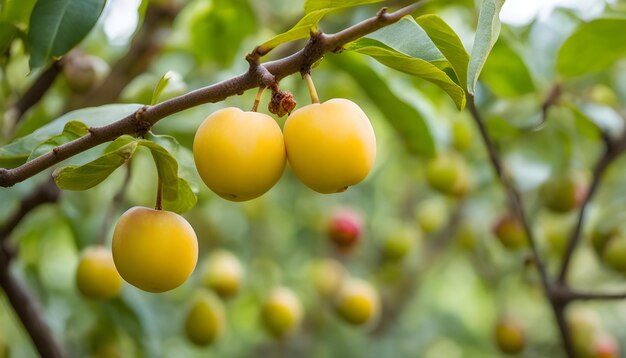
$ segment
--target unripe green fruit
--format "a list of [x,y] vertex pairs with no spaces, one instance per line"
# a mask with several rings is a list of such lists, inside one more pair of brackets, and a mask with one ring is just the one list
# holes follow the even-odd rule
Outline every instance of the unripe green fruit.
[[590,92],[590,98],[592,101],[602,105],[613,106],[619,103],[619,101],[615,93],[611,88],[607,86],[602,84],[597,85],[593,86]]
[[459,151],[464,151],[470,148],[473,140],[474,134],[473,129],[467,121],[458,120],[453,122],[452,127],[452,144],[455,149]]
[[469,172],[462,158],[452,153],[438,155],[427,164],[426,173],[426,177],[429,184],[432,188],[446,195],[451,195],[459,197],[465,195],[468,190],[470,185],[469,180]]
[[525,346],[525,330],[516,322],[512,321],[509,319],[504,319],[497,323],[495,330],[495,336],[496,342],[501,351],[508,354],[517,354],[523,351]]
[[626,237],[619,235],[617,236],[613,236],[607,243],[603,253],[603,260],[606,265],[616,271],[626,274]]
[[435,232],[441,229],[448,222],[448,209],[444,200],[436,197],[422,201],[418,206],[416,212],[416,221],[423,232],[427,234]]
[[473,228],[467,223],[463,223],[457,231],[456,236],[456,241],[460,248],[467,250],[473,250],[476,246],[477,242],[477,238]]
[[347,275],[347,273],[341,263],[333,259],[326,258],[328,259],[319,259],[312,262],[311,264],[309,273],[315,288],[319,295],[326,298],[330,298],[336,295],[341,287],[344,280]]
[[289,289],[285,287],[280,287],[273,290],[262,306],[262,320],[267,331],[276,338],[283,338],[297,329],[301,322],[303,313],[301,303],[295,294]]
[[600,330],[599,318],[595,312],[590,310],[577,310],[568,315],[568,324],[570,331],[575,352],[578,357],[589,358],[593,358],[594,342],[596,336]]
[[541,191],[542,197],[547,208],[555,212],[564,213],[574,209],[579,204],[580,196],[578,184],[573,178],[568,176],[564,177],[560,177],[552,178],[542,185]]
[[415,246],[416,236],[415,232],[406,226],[404,227],[399,227],[395,229],[387,235],[383,244],[382,252],[385,259],[395,261],[403,259],[413,248]]
[[571,217],[559,215],[546,215],[548,216],[543,216],[540,225],[542,237],[546,244],[549,250],[549,252],[560,257],[565,251],[569,240],[569,236],[571,233],[572,222]]
[[591,242],[595,252],[601,257],[603,256],[606,247],[611,238],[619,235],[619,230],[613,225],[609,225],[602,223],[595,227],[591,234]]
[[378,293],[371,284],[363,280],[357,279],[350,279],[345,282],[336,299],[335,306],[338,315],[347,322],[353,325],[363,325],[370,324],[376,321],[380,314],[380,301]]
[[208,257],[205,263],[202,274],[202,281],[205,286],[213,290],[222,298],[229,298],[234,296],[239,292],[244,273],[241,263],[237,257],[230,252],[225,250],[216,250]]
[[87,92],[93,88],[97,81],[97,77],[96,66],[92,57],[83,55],[73,55],[68,57],[63,67],[63,73],[69,88],[73,91],[79,93]]
[[493,233],[504,246],[506,248],[510,250],[518,250],[528,245],[528,240],[524,228],[517,218],[510,214],[506,214],[497,221],[493,228]]
[[187,338],[193,343],[199,346],[206,346],[214,342],[224,329],[225,321],[225,310],[221,301],[211,294],[207,292],[201,292],[195,298],[190,310],[187,314],[185,322],[185,333]]

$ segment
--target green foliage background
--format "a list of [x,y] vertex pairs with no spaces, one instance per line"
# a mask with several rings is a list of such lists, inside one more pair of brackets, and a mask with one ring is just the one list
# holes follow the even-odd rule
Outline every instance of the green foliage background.
[[[626,29],[626,8],[623,3],[610,5],[595,1],[603,10],[592,15],[560,8],[521,27],[503,25],[498,38],[493,23],[478,17],[480,5],[468,0],[429,3],[415,15],[436,14],[459,36],[459,43],[441,31],[438,18],[409,19],[351,44],[342,54],[329,54],[312,72],[321,100],[346,97],[362,106],[375,128],[378,144],[377,164],[367,180],[342,194],[320,195],[303,186],[288,168],[279,183],[266,195],[248,203],[228,203],[204,187],[194,168],[191,147],[196,128],[207,115],[224,106],[252,107],[255,91],[178,113],[156,124],[153,134],[173,136],[179,145],[162,136],[160,144],[176,159],[179,171],[169,175],[174,187],[185,181],[198,197],[197,205],[185,214],[198,234],[202,258],[217,247],[232,250],[247,267],[243,292],[227,303],[227,330],[211,348],[199,349],[187,342],[182,334],[183,319],[194,292],[200,285],[197,273],[182,287],[161,295],[148,294],[126,285],[120,298],[101,303],[84,300],[75,287],[74,274],[80,249],[97,241],[106,208],[124,180],[124,167],[104,176],[101,184],[84,191],[64,191],[58,204],[45,206],[31,213],[10,238],[20,249],[13,271],[29,285],[44,306],[46,321],[74,356],[86,356],[112,342],[123,356],[170,357],[220,356],[225,357],[296,355],[315,357],[499,357],[492,338],[495,320],[505,312],[519,318],[529,330],[526,357],[551,357],[560,354],[559,337],[535,270],[527,265],[528,252],[508,253],[489,231],[493,223],[506,208],[504,191],[495,176],[467,111],[458,111],[465,105],[467,83],[485,117],[486,124],[525,199],[550,270],[555,270],[561,256],[545,236],[546,221],[568,230],[575,214],[556,218],[541,207],[539,187],[548,177],[573,172],[589,180],[591,167],[603,149],[599,129],[616,134],[624,125],[622,116],[626,99],[626,44],[622,35]],[[12,135],[1,140],[0,164],[10,168],[24,161],[40,143],[60,133],[73,138],[64,123],[76,120],[91,125],[113,122],[152,100],[152,90],[168,70],[181,74],[177,84],[166,83],[161,99],[222,80],[247,71],[246,53],[292,27],[302,16],[303,1],[192,0],[184,3],[150,68],[130,82],[116,104],[60,118],[72,95],[61,77],[37,106],[30,110]],[[387,304],[402,312],[383,332],[346,326],[314,293],[307,264],[316,258],[336,256],[325,235],[325,224],[333,211],[344,205],[362,210],[367,222],[362,245],[342,261],[352,275],[372,281]],[[4,0],[0,9],[0,108],[4,113],[36,77],[42,62],[34,62],[27,45],[28,19],[35,1]],[[275,342],[264,331],[259,320],[260,301],[278,283],[294,289],[305,305],[305,322],[297,334],[284,342]],[[472,189],[464,199],[444,197],[427,187],[424,165],[437,153],[458,151],[470,168]],[[589,229],[601,221],[622,222],[626,195],[623,184],[626,167],[623,157],[610,169],[591,208]],[[474,243],[469,249],[453,237],[421,233],[415,218],[419,206],[433,198],[444,201],[447,214],[460,213],[460,227],[471,231]],[[624,287],[624,277],[602,267],[586,239],[575,257],[572,280],[578,288],[611,290]],[[149,148],[138,145],[133,156],[131,179],[123,210],[134,205],[153,206],[157,174]],[[0,338],[15,358],[35,355],[31,342],[5,299],[0,298]],[[112,65],[127,50],[128,44],[108,40],[99,21],[78,47]],[[418,239],[410,256],[400,263],[386,263],[380,258],[383,240],[407,227]],[[318,27],[329,34],[373,15],[381,3],[336,10],[322,19]],[[604,328],[625,342],[626,305],[619,303],[584,303],[601,316]],[[49,170],[8,190],[0,190],[0,223],[9,216],[21,200],[53,172]],[[300,107],[309,102],[306,86],[297,74],[281,81],[281,88],[292,91]],[[471,145],[460,151],[453,148],[453,127],[459,123],[473,129]],[[553,85],[560,84],[563,95],[542,123],[541,106]],[[103,145],[68,160],[63,165],[82,165],[98,158],[107,146]],[[279,58],[300,48],[306,39],[276,47],[266,58]],[[480,72],[482,55],[497,38],[476,85],[471,75]],[[426,71],[447,83],[424,81]],[[309,27],[304,31],[284,38],[308,38]],[[146,6],[158,6],[144,0],[138,12],[141,20]],[[413,39],[406,49],[394,39]],[[472,47],[476,27],[485,27]],[[308,18],[324,10],[309,7]],[[261,103],[263,113],[269,97],[268,92]],[[493,1],[495,15],[501,3]],[[405,294],[414,285],[415,294]]]

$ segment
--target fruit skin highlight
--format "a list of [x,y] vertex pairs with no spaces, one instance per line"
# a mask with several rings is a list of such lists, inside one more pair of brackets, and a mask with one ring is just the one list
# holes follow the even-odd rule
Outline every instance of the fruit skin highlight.
[[215,112],[207,117],[201,124],[196,133],[193,146],[194,160],[199,174],[207,187],[223,198],[232,201],[244,201],[253,199],[262,195],[274,186],[280,178],[286,164],[286,156],[283,135],[277,123],[268,115],[256,112],[245,112],[238,108],[230,107]]
[[285,123],[284,130],[285,145],[289,162],[296,176],[307,186],[317,192],[327,194],[341,192],[365,179],[372,168],[376,155],[376,139],[371,123],[359,106],[347,99],[335,98],[322,103],[315,103],[302,107],[291,114]]
[[152,209],[144,207],[133,207],[122,214],[114,230],[112,245],[112,251],[115,267],[125,281],[145,291],[156,293],[163,292],[173,289],[183,284],[193,271],[196,265],[198,257],[198,245],[196,235],[190,224],[181,216],[172,212]]
[[112,298],[118,295],[122,287],[123,280],[117,271],[114,264],[111,251],[101,246],[86,247],[82,252],[76,272],[76,283],[79,290],[85,297],[104,300]]

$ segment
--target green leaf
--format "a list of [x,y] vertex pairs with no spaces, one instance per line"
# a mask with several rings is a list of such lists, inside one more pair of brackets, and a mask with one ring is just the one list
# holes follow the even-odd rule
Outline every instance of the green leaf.
[[259,51],[262,53],[267,53],[272,49],[284,43],[300,39],[309,37],[310,33],[316,31],[318,22],[328,13],[333,9],[320,9],[308,13],[297,23],[289,30],[272,38],[259,46]]
[[31,14],[28,37],[31,51],[30,64],[31,69],[42,67],[52,58],[64,55],[75,46],[86,36],[96,23],[104,7],[106,0],[38,0]]
[[452,99],[459,110],[464,109],[466,102],[465,91],[457,84],[443,71],[434,65],[420,58],[414,58],[390,49],[385,46],[372,46],[374,40],[361,41],[357,40],[350,45],[347,49],[363,54],[369,55],[381,63],[387,66],[408,74],[420,77],[435,84],[444,90]]
[[9,47],[14,38],[18,32],[17,27],[13,24],[9,22],[5,21],[0,21],[0,53],[5,53]]
[[374,3],[381,2],[384,0],[306,0],[304,5],[304,9],[305,13],[309,13],[317,10],[324,9],[336,9],[341,8],[352,7],[365,4],[369,4]]
[[[444,68],[450,65],[447,60],[429,36],[426,31],[419,26],[413,17],[406,16],[394,24],[380,29],[366,36],[366,38],[375,40],[394,50],[410,57],[418,58],[428,62],[440,68]],[[354,43],[359,44],[361,40],[358,40]]]
[[137,104],[112,104],[108,105],[82,109],[70,112],[58,118],[28,135],[14,140],[14,141],[0,148],[0,167],[11,168],[18,166],[26,162],[33,150],[41,143],[62,132],[66,124],[71,121],[80,121],[90,127],[101,126],[114,122],[134,112],[142,106]]
[[[134,153],[139,143],[138,141],[133,141],[116,147],[116,149],[107,152],[95,160],[80,166],[69,166],[58,168],[53,172],[53,176],[56,183],[59,188],[66,190],[80,191],[89,189],[97,185],[107,178],[112,172],[127,161]],[[117,139],[127,143],[127,137],[121,137]]]
[[195,12],[191,15],[189,34],[191,44],[190,48],[199,59],[205,61],[218,61],[223,67],[229,67],[232,63],[246,37],[257,30],[255,13],[252,9],[248,0],[215,0],[211,2],[196,2],[196,5],[187,6]]
[[465,49],[460,39],[453,29],[442,19],[438,15],[430,14],[419,17],[415,19],[417,23],[427,34],[437,47],[443,54],[451,65],[455,73],[460,85],[463,89],[467,88],[467,75],[469,60],[469,55]]
[[333,56],[329,58],[330,62],[351,76],[354,80],[378,107],[387,120],[400,136],[409,150],[415,153],[430,156],[435,153],[435,144],[425,119],[421,113],[413,106],[397,97],[391,89],[386,79],[382,78],[365,62],[361,58],[345,54],[339,56]]
[[613,19],[604,18],[606,19],[597,19],[581,25],[575,31],[565,42],[560,49],[557,58],[557,69],[560,74],[567,76],[576,76],[604,71],[617,60],[626,56],[626,42],[622,35],[626,33],[626,19],[611,18]]
[[172,80],[177,81],[175,80],[180,80],[180,76],[177,72],[173,71],[169,71],[163,75],[159,80],[153,92],[151,101],[151,105],[157,104],[160,97],[163,92],[168,86]]
[[45,141],[39,144],[32,152],[29,157],[27,161],[29,161],[44,154],[51,151],[56,147],[87,134],[89,131],[89,127],[83,123],[78,121],[71,121],[66,124],[64,128],[62,133],[52,137]]
[[0,12],[0,19],[3,20],[9,21],[14,24],[21,28],[28,26],[28,21],[37,0],[7,0],[2,3],[2,8]]
[[623,119],[619,113],[609,106],[596,104],[596,103],[580,101],[574,104],[568,104],[571,111],[577,116],[586,119],[600,130],[615,138],[616,138],[624,131],[624,123]]
[[474,43],[471,53],[468,72],[468,92],[473,95],[475,93],[475,89],[478,78],[492,48],[496,42],[499,35],[501,25],[499,17],[499,13],[504,3],[504,0],[483,0],[480,11]]
[[[178,163],[175,157],[164,147],[150,140],[140,140],[139,144],[146,147],[150,150],[156,165],[158,174],[162,184],[163,206],[165,210],[173,211],[179,213],[183,213],[193,208],[197,202],[197,198],[187,181],[178,176]],[[166,136],[151,136],[174,149],[178,145],[172,137]]]
[[493,48],[490,55],[485,64],[481,76],[481,78],[490,89],[499,96],[506,97],[511,97],[518,96],[530,93],[535,90],[532,78],[525,63],[518,53],[506,43],[502,37]]

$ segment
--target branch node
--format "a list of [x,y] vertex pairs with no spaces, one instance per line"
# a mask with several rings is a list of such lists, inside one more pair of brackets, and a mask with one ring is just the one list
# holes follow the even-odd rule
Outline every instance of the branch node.
[[377,13],[376,15],[378,20],[384,22],[386,22],[388,19],[387,12],[388,8],[386,7],[382,7]]
[[61,149],[57,146],[56,148],[55,146],[52,150],[52,151],[54,155],[58,155],[58,154],[60,150]]
[[296,106],[297,104],[292,94],[288,91],[282,91],[276,86],[271,88],[272,90],[272,94],[271,99],[268,105],[268,110],[272,113],[278,115],[280,118],[286,114],[290,114]]
[[9,187],[13,186],[16,182],[13,173],[10,169],[2,168],[0,168],[0,187]]
[[135,127],[135,132],[138,137],[142,137],[151,129],[152,125],[150,122],[143,119],[143,115],[150,107],[146,105],[137,110],[134,115],[133,120]]

